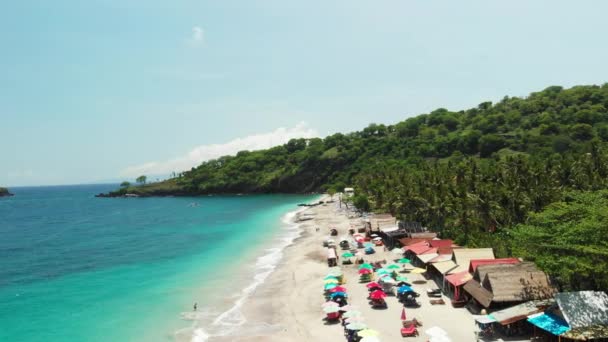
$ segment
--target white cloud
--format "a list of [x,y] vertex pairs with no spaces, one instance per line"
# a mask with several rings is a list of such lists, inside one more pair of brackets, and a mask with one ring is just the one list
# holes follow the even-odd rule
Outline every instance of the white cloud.
[[192,26],[192,31],[191,35],[189,39],[190,44],[194,46],[203,45],[205,42],[205,30],[199,26],[194,26],[193,28]]
[[283,144],[294,138],[311,138],[320,136],[315,129],[309,127],[306,123],[302,122],[291,128],[278,128],[272,132],[253,135],[242,138],[237,138],[226,143],[220,144],[214,144],[198,146],[186,154],[166,161],[153,161],[138,165],[128,167],[121,172],[121,177],[137,177],[143,174],[148,175],[167,175],[174,171],[179,172],[184,171],[199,165],[204,161],[214,159],[226,155],[233,155],[240,151],[247,150],[251,151],[264,149]]

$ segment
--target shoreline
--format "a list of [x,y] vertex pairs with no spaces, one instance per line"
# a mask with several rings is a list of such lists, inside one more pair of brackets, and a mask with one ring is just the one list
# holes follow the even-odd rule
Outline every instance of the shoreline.
[[[323,278],[327,273],[326,250],[321,243],[328,237],[331,227],[339,231],[336,240],[347,233],[350,228],[351,220],[345,212],[338,209],[335,203],[327,203],[310,209],[306,213],[316,214],[314,219],[302,222],[300,228],[302,234],[283,250],[283,257],[263,284],[257,287],[243,303],[242,312],[245,322],[239,329],[238,334],[221,338],[209,338],[210,342],[287,342],[322,341],[346,341],[341,324],[327,323],[321,307],[325,301],[323,295]],[[421,294],[419,308],[406,308],[408,320],[415,318],[423,323],[418,336],[407,338],[413,342],[423,342],[429,340],[424,331],[436,325],[445,330],[453,341],[475,341],[475,325],[473,317],[465,308],[453,308],[449,303],[445,305],[432,305],[425,293],[427,289],[437,288],[433,281],[427,281],[422,275],[409,273],[404,275],[413,282],[415,290]],[[399,330],[402,326],[400,318],[403,306],[395,297],[388,296],[386,309],[374,309],[369,305],[367,297],[369,293],[364,284],[360,283],[356,265],[340,265],[344,273],[350,303],[363,313],[368,327],[380,332],[379,340],[386,341],[403,340]],[[376,249],[376,254],[364,256],[366,261],[391,261],[395,259],[395,255],[381,247]]]
[[[268,283],[270,278],[282,264],[287,250],[301,239],[304,232],[303,226],[309,221],[297,221],[297,217],[304,212],[308,212],[313,207],[307,206],[299,206],[280,215],[280,229],[268,241],[272,243],[261,245],[251,267],[250,278],[230,306],[205,322],[195,322],[190,329],[183,329],[178,333],[183,337],[184,330],[189,330],[191,337],[186,340],[195,342],[212,341],[236,341],[244,332],[248,335],[260,333],[265,334],[271,331],[276,331],[276,327],[265,324],[252,324],[245,313],[247,307],[261,287]],[[316,203],[325,197],[321,196],[308,203]],[[187,341],[179,337],[178,341]]]
[[[242,313],[246,320],[238,336],[215,337],[207,340],[211,342],[237,341],[242,342],[281,341],[305,341],[336,340],[343,339],[341,331],[332,325],[324,325],[320,309],[323,299],[319,284],[326,271],[326,261],[321,242],[329,233],[328,226],[339,227],[342,232],[349,228],[349,220],[343,215],[337,215],[334,202],[318,206],[306,208],[300,212],[315,214],[315,219],[299,222],[300,235],[283,249],[283,256],[265,282],[256,288],[244,302]],[[325,196],[316,201],[329,199]],[[317,227],[321,228],[319,232],[315,231]]]

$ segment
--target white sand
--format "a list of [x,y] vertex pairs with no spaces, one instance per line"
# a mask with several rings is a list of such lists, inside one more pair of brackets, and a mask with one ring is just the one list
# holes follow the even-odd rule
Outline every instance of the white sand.
[[[212,339],[212,341],[345,341],[341,324],[326,324],[321,306],[324,302],[323,291],[323,278],[327,273],[326,250],[322,245],[323,240],[327,238],[330,228],[338,228],[339,236],[346,235],[350,225],[349,220],[344,213],[337,211],[334,203],[307,209],[316,214],[316,218],[303,224],[303,235],[292,245],[287,248],[283,259],[279,266],[246,302],[242,311],[248,322],[241,329],[241,337],[232,337],[224,339]],[[357,265],[341,266],[345,273],[350,304],[357,306],[364,315],[366,324],[371,328],[380,332],[379,338],[383,341],[427,341],[428,337],[423,331],[436,325],[447,331],[450,338],[455,342],[475,341],[474,331],[475,325],[472,316],[464,309],[453,309],[445,297],[446,305],[431,305],[426,294],[426,288],[435,288],[434,283],[414,284],[414,290],[422,294],[418,299],[422,306],[418,308],[406,308],[407,319],[416,318],[424,323],[419,329],[420,336],[403,338],[400,334],[402,305],[395,297],[389,296],[386,300],[388,304],[388,309],[372,309],[368,303],[367,297],[368,291],[364,284],[358,283]],[[376,248],[377,253],[369,257],[365,261],[392,260],[396,257],[380,248]],[[403,274],[412,281],[424,279],[421,275]],[[314,229],[320,227],[319,233]]]

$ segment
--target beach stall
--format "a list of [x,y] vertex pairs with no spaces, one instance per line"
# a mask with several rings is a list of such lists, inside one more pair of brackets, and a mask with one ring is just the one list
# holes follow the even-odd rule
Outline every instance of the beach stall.
[[582,291],[578,292],[556,293],[555,298],[560,311],[568,325],[570,329],[562,334],[561,336],[569,339],[586,341],[598,339],[608,339],[608,296],[605,292],[597,291]]
[[337,254],[335,249],[330,247],[331,248],[327,248],[327,263],[329,267],[332,267],[337,266]]

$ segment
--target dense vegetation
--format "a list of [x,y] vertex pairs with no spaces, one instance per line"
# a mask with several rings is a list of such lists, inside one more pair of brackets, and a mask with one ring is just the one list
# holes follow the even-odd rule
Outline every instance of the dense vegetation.
[[512,231],[513,239],[514,253],[532,261],[553,275],[569,289],[578,290],[591,288],[608,289],[608,242],[606,238],[608,234],[608,190],[602,190],[594,192],[567,192],[560,201],[550,204],[541,213],[532,213],[526,223],[519,225]]
[[[568,89],[553,86],[524,98],[506,97],[498,103],[485,102],[469,110],[454,112],[440,108],[428,114],[420,115],[392,125],[372,124],[361,131],[347,134],[335,134],[322,139],[294,139],[284,145],[261,151],[247,151],[206,162],[167,181],[135,187],[128,185],[113,194],[120,195],[129,192],[145,195],[228,193],[337,191],[352,184],[358,194],[355,199],[359,207],[390,212],[406,220],[417,221],[468,246],[493,246],[499,256],[519,253],[528,257],[533,256],[523,251],[511,234],[522,237],[531,231],[540,234],[548,227],[541,223],[552,216],[551,210],[572,191],[579,191],[581,196],[601,196],[593,192],[607,188],[608,158],[605,145],[608,140],[608,83],[601,86],[579,86]],[[567,253],[569,224],[591,226],[568,215],[564,228],[554,230],[559,236],[537,249],[525,247],[526,251],[538,251],[539,265],[555,275],[563,287],[573,287],[572,277],[560,272],[548,261],[554,252],[548,253],[550,245]],[[567,265],[573,269],[584,268],[600,254],[592,254],[606,247],[598,240],[580,241],[586,248],[577,248],[577,254],[569,254],[573,262]],[[589,288],[606,288],[608,274],[585,272],[582,281]],[[600,211],[604,202],[598,201],[596,209]]]

